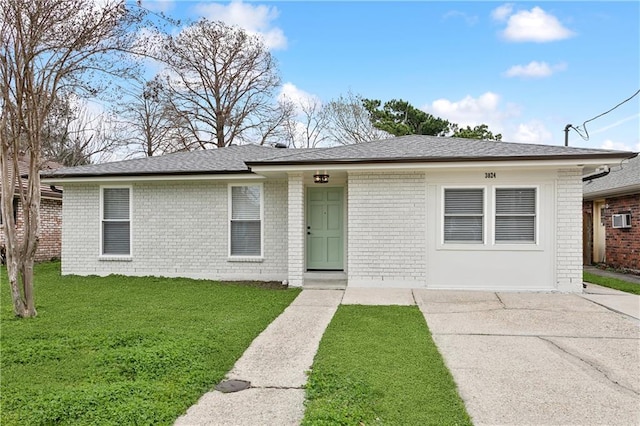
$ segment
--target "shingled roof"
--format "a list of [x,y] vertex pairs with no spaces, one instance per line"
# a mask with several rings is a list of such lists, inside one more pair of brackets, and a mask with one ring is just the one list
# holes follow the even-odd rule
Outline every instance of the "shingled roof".
[[223,148],[170,154],[161,156],[66,168],[44,173],[43,178],[60,179],[69,178],[162,175],[226,174],[250,173],[253,166],[377,163],[382,162],[453,162],[476,161],[539,160],[564,160],[626,158],[635,155],[630,152],[570,147],[500,142],[412,135],[351,145],[308,149],[284,149],[253,145],[232,146]]
[[278,149],[266,146],[252,145],[243,145],[241,146],[231,146],[220,149],[215,149],[173,153],[155,157],[149,157],[106,163],[64,168],[42,174],[42,178],[84,177],[95,176],[134,176],[168,174],[182,175],[222,173],[220,174],[246,173],[250,171],[245,162],[264,158],[275,157],[278,152],[286,153],[286,149]]
[[411,135],[345,146],[299,151],[289,151],[291,155],[259,160],[247,161],[247,164],[273,165],[278,164],[335,164],[389,162],[440,162],[520,160],[569,159],[579,159],[620,157],[623,152],[609,150],[543,145],[475,140],[460,138]]
[[640,155],[611,168],[610,173],[606,176],[591,180],[586,180],[583,185],[583,191],[585,198],[593,198],[599,196],[615,195],[629,193],[640,193]]

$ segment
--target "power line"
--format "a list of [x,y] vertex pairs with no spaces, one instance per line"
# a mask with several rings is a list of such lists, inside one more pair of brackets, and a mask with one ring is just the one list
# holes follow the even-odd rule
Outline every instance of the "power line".
[[[592,121],[609,113],[625,103],[632,99],[640,93],[640,88],[632,95],[626,99],[622,101],[610,109],[592,118],[585,121],[582,126],[576,127],[570,124],[565,127],[565,132],[568,134],[569,127],[570,128],[574,129],[580,136],[583,140],[587,141],[589,140],[589,136],[586,124],[587,123]],[[565,146],[568,145],[566,138],[565,140]],[[582,131],[580,127],[585,131],[583,135]]]

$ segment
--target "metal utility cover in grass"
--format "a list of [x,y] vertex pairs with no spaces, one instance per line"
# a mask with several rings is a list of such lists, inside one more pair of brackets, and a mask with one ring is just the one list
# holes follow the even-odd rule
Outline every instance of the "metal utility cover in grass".
[[225,393],[229,393],[241,391],[249,388],[251,383],[249,381],[241,380],[225,380],[216,385],[215,389],[220,392]]

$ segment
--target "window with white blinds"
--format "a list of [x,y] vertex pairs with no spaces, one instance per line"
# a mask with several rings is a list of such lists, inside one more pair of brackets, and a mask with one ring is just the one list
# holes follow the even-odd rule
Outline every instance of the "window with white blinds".
[[102,188],[102,255],[131,255],[130,208],[130,188],[124,187],[116,188]]
[[262,256],[262,185],[256,185],[236,186],[230,186],[230,256]]
[[495,243],[536,243],[536,188],[496,188],[495,193]]
[[448,188],[444,190],[444,243],[484,243],[484,190],[481,188]]

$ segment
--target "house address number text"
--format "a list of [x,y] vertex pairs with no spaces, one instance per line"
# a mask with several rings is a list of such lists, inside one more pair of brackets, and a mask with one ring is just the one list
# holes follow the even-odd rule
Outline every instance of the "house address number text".
[[496,173],[494,172],[485,172],[485,179],[493,179],[497,177]]

